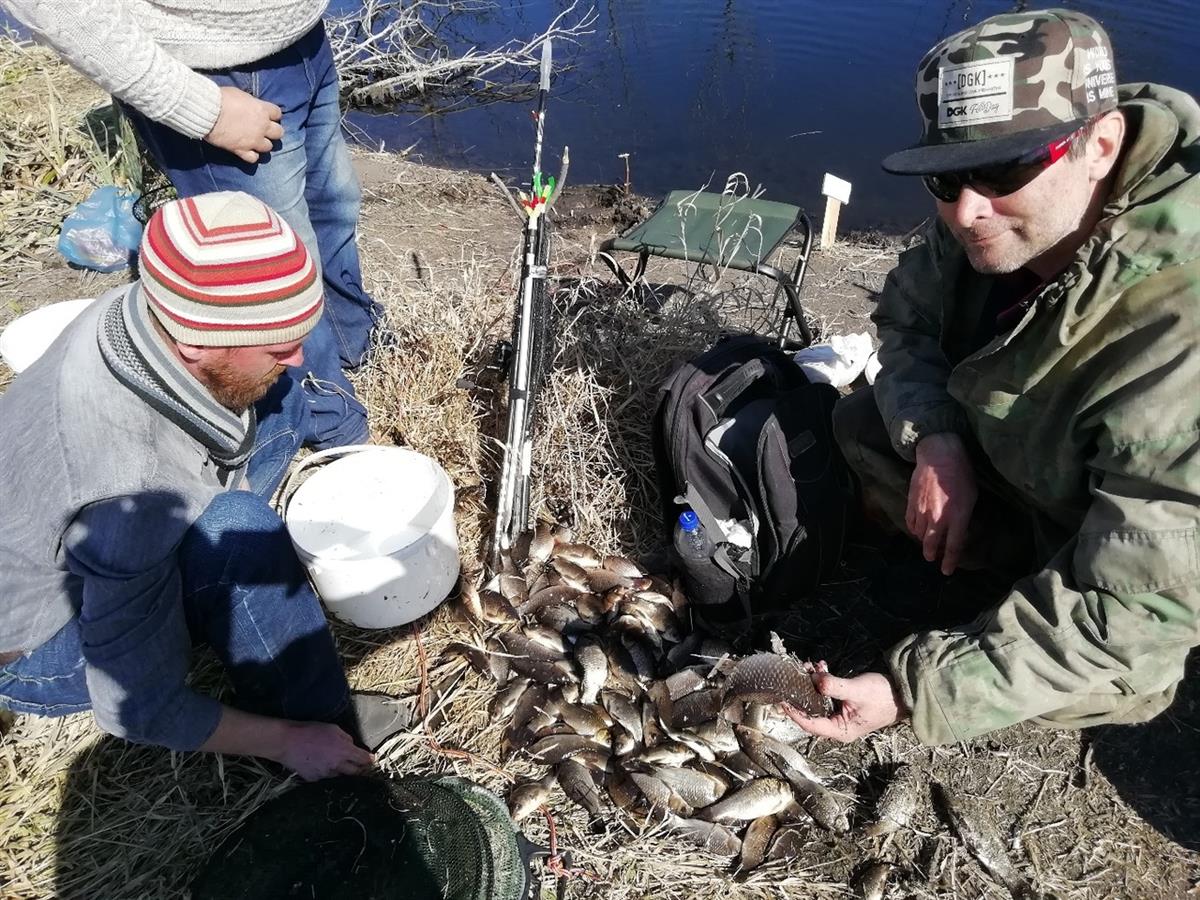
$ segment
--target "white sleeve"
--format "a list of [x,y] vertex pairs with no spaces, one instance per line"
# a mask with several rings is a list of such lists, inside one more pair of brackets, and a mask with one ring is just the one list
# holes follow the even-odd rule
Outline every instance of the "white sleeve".
[[190,137],[200,139],[210,132],[220,112],[221,97],[219,85],[170,56],[138,22],[122,0],[0,0],[10,13],[72,65],[104,89],[148,117]]

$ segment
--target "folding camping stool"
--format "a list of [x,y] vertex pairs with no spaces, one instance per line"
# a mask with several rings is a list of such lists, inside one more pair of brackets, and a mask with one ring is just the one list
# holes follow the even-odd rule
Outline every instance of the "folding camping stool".
[[[810,345],[812,338],[799,297],[812,247],[813,234],[810,219],[799,207],[778,202],[709,192],[672,191],[649,218],[618,237],[607,239],[596,253],[628,291],[643,275],[650,255],[765,275],[776,282],[776,297],[781,289],[787,298],[779,328],[779,346],[797,348],[796,342],[788,340],[789,326],[794,322],[801,336],[801,347]],[[768,263],[789,233],[802,232],[801,252],[791,274]],[[638,263],[631,277],[613,255],[614,251],[638,253]]]

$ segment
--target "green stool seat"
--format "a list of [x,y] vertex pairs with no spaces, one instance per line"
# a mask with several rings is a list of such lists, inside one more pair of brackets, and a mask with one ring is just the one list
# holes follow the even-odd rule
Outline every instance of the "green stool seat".
[[[648,219],[619,236],[604,241],[597,254],[627,288],[643,276],[648,257],[654,256],[760,274],[772,278],[786,294],[789,301],[780,324],[780,342],[785,344],[789,321],[795,321],[806,347],[812,340],[798,297],[812,243],[811,223],[801,208],[780,202],[708,192],[671,191]],[[785,238],[794,231],[803,232],[802,252],[792,275],[771,265],[769,261]],[[612,255],[614,251],[639,253],[639,264],[633,275],[628,275]]]

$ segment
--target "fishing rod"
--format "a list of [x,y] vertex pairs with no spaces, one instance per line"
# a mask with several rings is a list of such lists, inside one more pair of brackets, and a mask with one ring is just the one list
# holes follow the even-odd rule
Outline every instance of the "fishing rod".
[[519,203],[494,173],[491,178],[503,188],[510,203],[524,222],[519,290],[515,306],[511,355],[508,372],[509,387],[506,432],[502,455],[495,531],[491,555],[493,567],[498,567],[501,553],[510,548],[517,537],[528,528],[532,458],[532,429],[537,391],[545,375],[549,356],[547,325],[549,314],[545,284],[548,271],[549,237],[548,211],[561,190],[569,163],[569,154],[565,146],[559,178],[544,179],[541,169],[546,100],[549,92],[552,63],[551,40],[543,40],[537,108],[535,113],[536,135],[530,195],[518,191]]

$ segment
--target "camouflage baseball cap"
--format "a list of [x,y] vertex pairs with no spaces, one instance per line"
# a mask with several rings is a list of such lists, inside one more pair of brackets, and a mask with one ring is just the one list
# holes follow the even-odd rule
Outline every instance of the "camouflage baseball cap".
[[1074,132],[1090,118],[1117,107],[1116,77],[1110,40],[1098,22],[1080,12],[1052,9],[997,15],[945,39],[926,54],[918,68],[916,78],[917,103],[925,126],[919,144],[885,157],[882,168],[896,174],[930,174],[959,171],[1007,162]]

